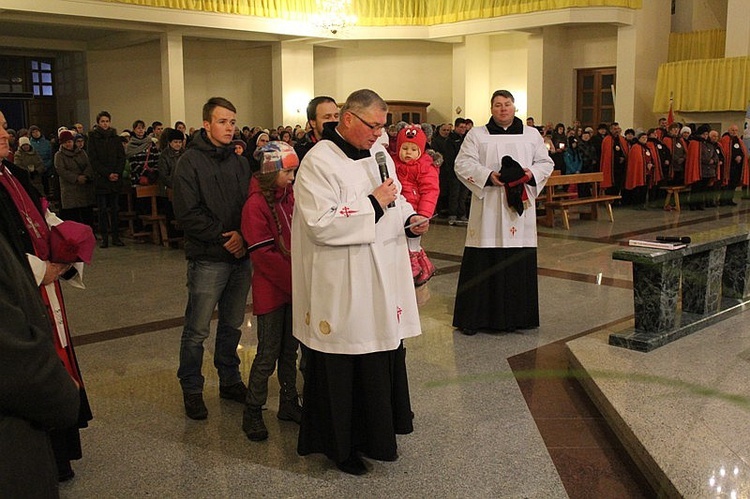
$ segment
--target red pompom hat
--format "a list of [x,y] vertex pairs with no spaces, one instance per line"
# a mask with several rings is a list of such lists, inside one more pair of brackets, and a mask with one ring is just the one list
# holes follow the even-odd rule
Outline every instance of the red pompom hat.
[[397,137],[397,152],[401,149],[402,144],[406,142],[414,143],[418,146],[421,153],[424,154],[427,140],[425,134],[419,125],[409,125],[399,131]]

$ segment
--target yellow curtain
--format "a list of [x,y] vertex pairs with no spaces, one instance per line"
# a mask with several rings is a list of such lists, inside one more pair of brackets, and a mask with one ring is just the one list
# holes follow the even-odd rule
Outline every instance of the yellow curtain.
[[[569,8],[592,7],[618,7],[634,9],[641,9],[642,0],[431,0],[352,0],[350,12],[358,17],[357,25],[366,26],[413,25],[429,25],[536,12]],[[164,8],[246,15],[294,20],[303,20],[316,11],[316,0],[100,0],[112,3],[122,3]]]
[[725,48],[726,30],[709,30],[684,33],[671,33],[669,39],[668,62],[672,62],[689,60],[723,58],[725,54]]
[[654,113],[668,112],[670,95],[673,95],[673,111],[698,112],[745,111],[750,100],[750,56],[742,57],[684,61],[662,64],[659,68],[653,108]]

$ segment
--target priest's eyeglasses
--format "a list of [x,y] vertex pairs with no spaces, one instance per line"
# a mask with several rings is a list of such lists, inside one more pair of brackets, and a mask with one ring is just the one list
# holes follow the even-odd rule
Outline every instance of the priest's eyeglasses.
[[355,113],[350,111],[349,110],[350,113],[360,120],[360,121],[374,132],[378,133],[380,132],[385,128],[386,124],[380,124],[374,125],[369,123]]

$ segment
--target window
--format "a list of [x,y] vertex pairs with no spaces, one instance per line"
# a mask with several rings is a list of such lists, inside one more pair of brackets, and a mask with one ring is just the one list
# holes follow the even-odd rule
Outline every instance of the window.
[[50,97],[54,96],[53,83],[52,62],[49,60],[30,60],[31,69],[32,91],[34,96],[38,97],[42,96],[46,97]]

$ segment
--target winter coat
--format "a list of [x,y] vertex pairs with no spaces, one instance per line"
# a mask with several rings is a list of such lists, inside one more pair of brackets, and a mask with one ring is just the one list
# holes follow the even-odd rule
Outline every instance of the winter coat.
[[42,181],[42,177],[45,171],[45,166],[42,159],[32,147],[29,151],[25,151],[20,147],[16,152],[13,161],[13,163],[29,172],[29,177],[33,186],[40,194],[44,194],[44,190]]
[[[275,193],[275,210],[281,230],[281,235],[274,217],[257,179],[253,177],[251,181],[250,194],[244,206],[242,216],[242,234],[247,244],[253,265],[252,290],[253,310],[256,315],[262,315],[273,311],[285,304],[291,303],[291,254],[291,224],[294,202],[292,186],[277,189]],[[287,252],[281,249],[281,239]]]
[[434,214],[440,190],[439,185],[439,169],[435,166],[431,157],[427,154],[423,154],[415,161],[404,163],[397,155],[393,157],[398,179],[402,185],[402,194],[418,214],[429,218]]
[[159,195],[163,197],[168,197],[167,189],[173,189],[173,177],[178,161],[184,152],[184,148],[177,151],[168,146],[167,148],[163,150],[159,156],[158,167],[159,176],[158,174]]
[[130,173],[130,181],[133,186],[140,185],[140,178],[147,166],[158,173],[158,168],[160,152],[155,141],[151,135],[146,135],[141,138],[132,135],[127,145],[125,153],[129,165]]
[[52,144],[48,139],[41,135],[38,139],[36,139],[30,136],[29,139],[32,146],[42,159],[45,167],[45,173],[50,176],[55,172],[52,170],[53,162],[53,153]]
[[[55,154],[54,165],[60,179],[61,204],[63,209],[67,209],[92,206],[95,202],[95,197],[93,183],[95,173],[91,166],[86,152],[81,149],[68,150],[63,147]],[[78,178],[82,175],[86,177],[85,183],[81,183]]]
[[250,166],[245,158],[234,153],[234,146],[216,147],[208,139],[205,130],[196,133],[178,163],[173,179],[174,194],[173,203],[175,215],[184,232],[186,258],[190,260],[200,260],[231,263],[240,262],[222,246],[229,238],[221,234],[232,231],[241,231],[241,215],[248,193],[250,178]]
[[[110,128],[105,131],[96,126],[89,134],[89,138],[87,144],[89,161],[95,173],[94,184],[96,194],[122,193],[122,178],[125,165],[125,153],[120,138],[115,129]],[[108,177],[113,173],[119,175],[118,180],[112,180]]]

